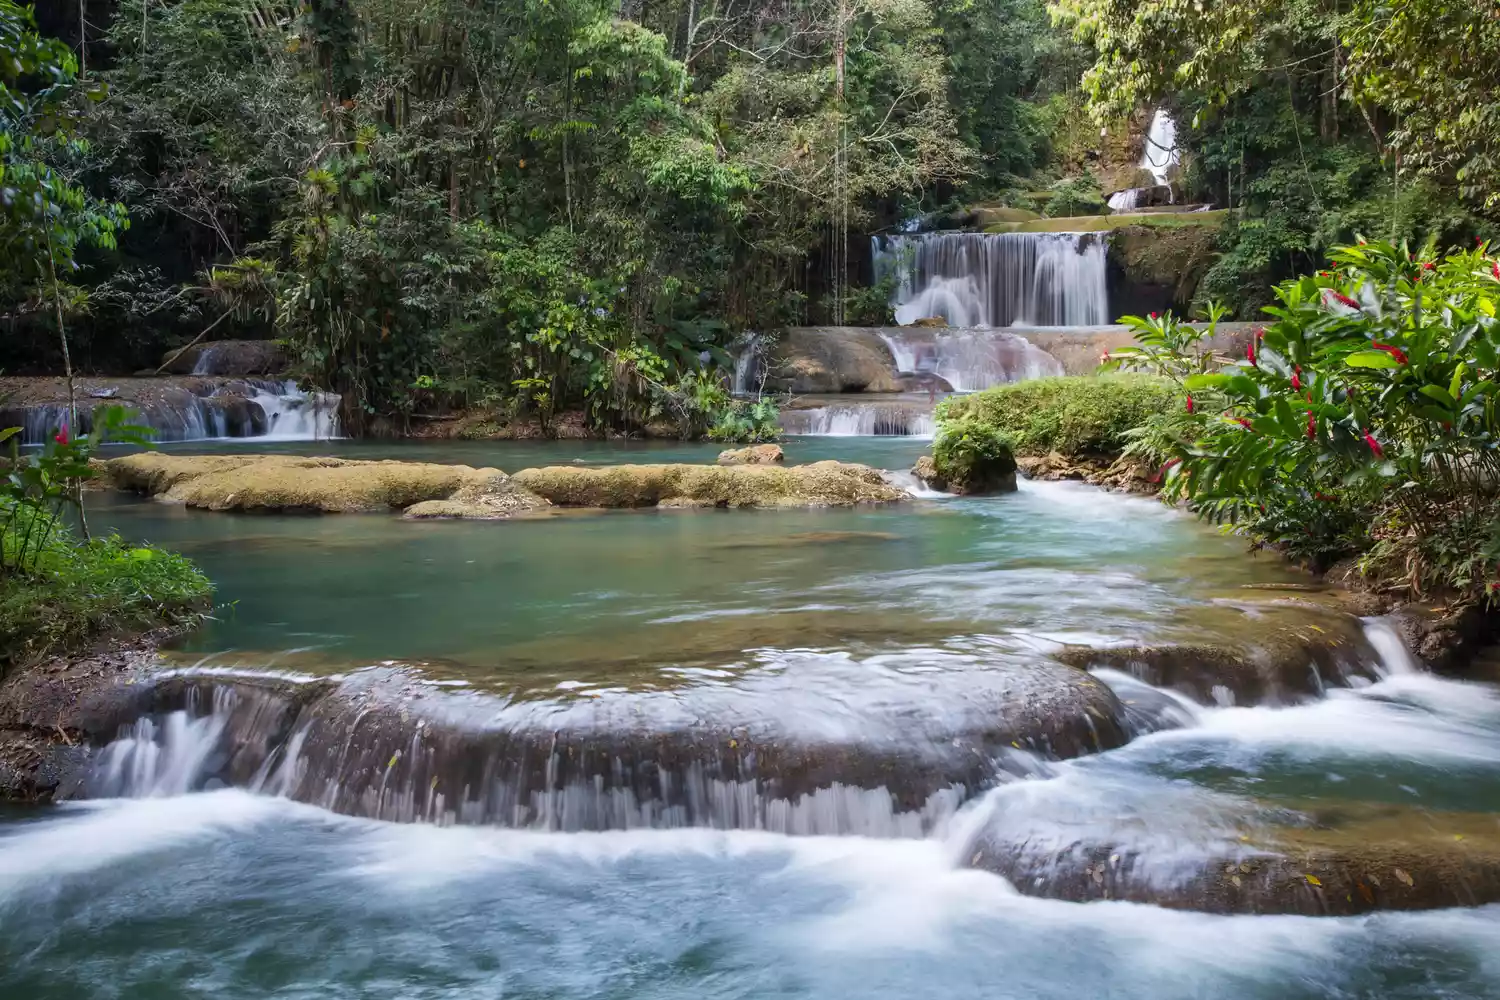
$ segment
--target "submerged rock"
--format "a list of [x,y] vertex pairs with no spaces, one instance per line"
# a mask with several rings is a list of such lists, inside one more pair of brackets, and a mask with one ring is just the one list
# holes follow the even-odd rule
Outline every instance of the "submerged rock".
[[1500,902],[1500,824],[1489,814],[1445,813],[1390,806],[1373,815],[1319,817],[1293,814],[1283,823],[1252,828],[1231,842],[1221,840],[1196,849],[1177,840],[1154,849],[1132,842],[1116,844],[1084,841],[1063,844],[1012,841],[989,830],[980,833],[965,849],[966,864],[1004,876],[1023,894],[1070,901],[1121,900],[1221,914],[1351,915],[1381,910],[1416,910]]
[[165,794],[229,785],[281,794],[347,814],[394,820],[585,830],[667,825],[767,829],[799,834],[919,835],[995,777],[998,760],[1009,747],[1062,758],[1121,745],[1120,706],[1108,687],[1071,668],[1037,664],[949,675],[922,700],[873,697],[851,712],[849,699],[828,692],[787,689],[780,671],[670,689],[613,687],[584,698],[566,694],[495,696],[435,687],[402,670],[364,670],[337,681],[193,672],[157,676],[98,677],[93,688],[77,687],[64,713],[11,689],[0,697],[0,716],[10,728],[39,730],[59,718],[78,759],[52,761],[51,787],[57,798]]
[[716,462],[720,465],[770,465],[783,463],[785,457],[781,446],[776,444],[759,444],[736,449],[726,449],[719,454]]
[[766,466],[629,465],[597,468],[581,467],[551,467],[521,470],[512,477],[521,486],[559,506],[608,508],[673,507],[786,507],[831,506],[892,502],[910,499],[906,493],[885,483],[878,471],[861,465],[828,461],[790,467]]
[[187,456],[147,453],[110,460],[106,469],[115,487],[211,510],[356,512],[404,509],[436,500],[445,503],[440,507],[417,507],[412,517],[498,517],[547,506],[546,502],[517,487],[498,470],[439,464],[270,455],[231,455]]
[[1120,670],[1154,686],[1176,690],[1203,704],[1259,705],[1296,703],[1321,695],[1328,687],[1348,685],[1353,679],[1373,679],[1381,669],[1380,659],[1366,638],[1362,621],[1354,616],[1287,602],[1221,608],[1199,615],[1210,639],[1097,648],[1071,645],[1056,654],[1061,661],[1080,668],[1105,667]]

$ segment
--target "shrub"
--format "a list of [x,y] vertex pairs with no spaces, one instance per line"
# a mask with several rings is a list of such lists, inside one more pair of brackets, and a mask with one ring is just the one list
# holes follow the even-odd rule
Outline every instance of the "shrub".
[[936,437],[933,455],[934,466],[940,478],[954,492],[966,494],[998,492],[1015,489],[1016,462],[1006,435],[973,416],[945,423]]
[[972,418],[1004,435],[1017,455],[1040,455],[1055,451],[1070,457],[1116,455],[1127,446],[1129,432],[1157,414],[1182,407],[1180,391],[1170,380],[1144,374],[1128,373],[1081,377],[1060,377],[1030,380],[993,387],[972,395],[949,399],[938,407],[939,428],[948,423]]
[[[1243,357],[1214,371],[1185,374],[1181,384],[1195,399],[1196,432],[1184,441],[1165,469],[1165,494],[1187,500],[1201,515],[1323,562],[1366,548],[1365,567],[1388,583],[1398,582],[1416,593],[1435,587],[1493,594],[1500,585],[1494,568],[1500,548],[1500,381],[1500,266],[1485,245],[1441,259],[1381,242],[1338,248],[1331,269],[1278,285],[1272,323],[1257,333]],[[1171,376],[1190,362],[1181,346],[1157,348],[1175,320],[1128,318],[1144,350],[1115,361],[1141,364]]]
[[1053,185],[1051,197],[1048,201],[1044,214],[1048,217],[1065,217],[1088,216],[1107,214],[1108,207],[1097,181],[1090,173],[1080,177],[1067,178]]
[[20,512],[5,510],[7,524],[0,536],[0,545],[8,555],[17,551],[28,534],[29,572],[0,575],[0,677],[11,668],[112,634],[192,621],[205,609],[213,588],[206,577],[185,557],[150,546],[134,545],[114,535],[83,541],[55,516],[28,505]]

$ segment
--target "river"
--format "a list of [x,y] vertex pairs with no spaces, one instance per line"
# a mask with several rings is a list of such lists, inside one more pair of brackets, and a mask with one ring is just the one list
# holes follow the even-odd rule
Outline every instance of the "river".
[[[202,718],[129,736],[111,751],[138,769],[120,797],[0,813],[0,995],[12,1000],[53,997],[951,998],[1500,997],[1500,908],[1482,907],[1344,917],[1213,916],[1115,900],[1079,903],[1021,895],[1005,878],[965,866],[978,829],[1031,849],[1099,842],[1139,854],[1153,879],[1182,878],[1248,831],[1298,815],[1411,813],[1432,824],[1500,816],[1500,697],[1492,687],[1417,672],[1374,621],[1371,675],[1296,703],[1243,706],[1221,692],[1196,704],[1108,670],[1097,675],[1127,702],[1165,702],[1172,721],[1117,748],[1064,762],[1018,752],[989,788],[910,822],[844,805],[809,837],[654,820],[651,828],[588,830],[387,822],[277,795],[274,783],[234,788],[203,777],[223,735]],[[1307,587],[1307,577],[1157,503],[1069,484],[1023,482],[1019,493],[990,499],[924,498],[895,509],[572,513],[537,521],[408,523],[389,516],[239,516],[99,497],[94,522],[187,552],[218,582],[222,606],[211,623],[167,654],[177,668],[347,678],[380,671],[512,711],[584,701],[776,718],[788,733],[925,743],[983,708],[998,672],[1037,670],[1061,647],[1191,638],[1259,627],[1256,608]],[[281,445],[279,449],[498,465],[711,459],[710,446],[579,443]],[[893,470],[908,467],[923,441],[794,438],[788,461],[841,457]]]

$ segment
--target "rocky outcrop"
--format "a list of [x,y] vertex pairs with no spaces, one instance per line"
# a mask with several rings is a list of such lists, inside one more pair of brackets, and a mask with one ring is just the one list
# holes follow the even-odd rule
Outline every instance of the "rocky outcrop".
[[147,453],[110,460],[106,472],[116,488],[210,510],[293,511],[344,513],[410,509],[412,517],[499,517],[546,507],[548,503],[516,487],[504,474],[494,469],[474,469],[467,466],[389,461],[362,461],[277,455],[228,455],[188,456]]
[[827,461],[792,467],[760,466],[633,465],[596,468],[567,466],[520,470],[512,477],[521,486],[559,506],[613,508],[668,507],[811,507],[893,502],[909,499],[906,493],[887,484],[878,471],[864,466]]
[[774,444],[760,444],[737,449],[726,449],[719,454],[716,462],[720,465],[771,465],[784,463],[785,456],[781,446]]
[[904,389],[897,377],[895,361],[888,346],[873,329],[849,327],[832,328],[800,327],[786,330],[771,351],[765,389],[772,392],[813,393],[896,392]]
[[1218,256],[1219,229],[1211,226],[1186,226],[1176,227],[1129,225],[1112,230],[1109,236],[1106,277],[1112,313],[1116,316],[1133,315],[1145,316],[1152,312],[1174,311],[1179,316],[1190,315],[1199,284]]
[[1198,613],[1189,631],[1214,638],[1099,648],[1070,646],[1056,654],[1061,661],[1084,669],[1107,667],[1123,671],[1150,685],[1178,691],[1203,704],[1262,705],[1290,704],[1321,696],[1329,688],[1376,677],[1381,661],[1367,641],[1361,619],[1316,605],[1283,600],[1278,602],[1222,604]]
[[1253,826],[1232,842],[1213,844],[1188,857],[1180,844],[1162,844],[1160,856],[1132,841],[1018,841],[993,828],[981,832],[964,852],[969,865],[1005,876],[1024,894],[1072,901],[1123,900],[1173,908],[1225,914],[1351,915],[1382,910],[1417,910],[1500,902],[1500,830],[1492,815],[1432,812],[1401,807],[1297,813],[1281,809],[1285,821]]
[[[282,384],[255,380],[196,377],[129,378],[102,378],[80,377],[75,380],[78,419],[74,434],[91,431],[93,411],[100,406],[121,405],[136,413],[155,430],[159,439],[168,441],[207,437],[252,437],[268,432],[268,415],[253,399],[262,394],[282,392]],[[22,426],[24,443],[43,443],[70,418],[66,379],[49,377],[0,378],[0,426]]]
[[285,372],[289,366],[289,358],[285,349],[279,342],[260,340],[227,340],[205,342],[187,348],[170,351],[163,356],[163,369],[171,374],[210,376],[254,376],[275,375]]

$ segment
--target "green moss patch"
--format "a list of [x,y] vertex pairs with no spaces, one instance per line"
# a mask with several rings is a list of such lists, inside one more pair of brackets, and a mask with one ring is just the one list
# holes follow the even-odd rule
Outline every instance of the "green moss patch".
[[1151,376],[1135,374],[1115,374],[1099,376],[1065,377],[1030,380],[999,386],[968,396],[949,399],[937,410],[940,427],[968,419],[988,425],[1008,438],[1016,454],[1024,456],[1057,452],[1068,456],[1117,454],[1126,447],[1126,432],[1145,423],[1150,417],[1182,405],[1176,384]]

